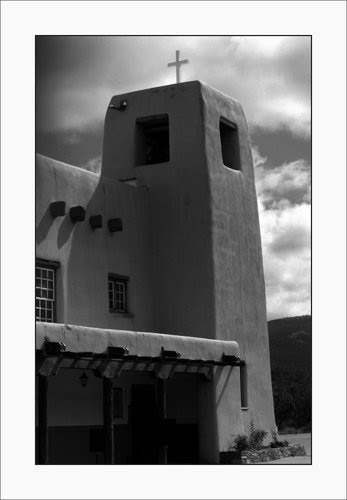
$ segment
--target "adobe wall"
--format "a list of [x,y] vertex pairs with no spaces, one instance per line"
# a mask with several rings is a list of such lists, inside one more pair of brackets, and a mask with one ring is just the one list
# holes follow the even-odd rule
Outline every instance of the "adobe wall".
[[[38,155],[36,169],[36,224],[37,258],[52,260],[61,263],[57,275],[57,322],[66,323],[116,329],[153,331],[150,259],[150,223],[148,201],[148,195],[146,191]],[[127,317],[110,313],[108,309],[108,272],[129,276],[129,312],[137,312],[133,316]],[[66,215],[55,219],[51,218],[49,206],[51,201],[66,201]],[[71,206],[82,205],[86,210],[86,221],[73,223],[68,213]],[[108,232],[107,223],[108,218],[121,218],[123,223],[123,231],[112,233]],[[103,218],[103,228],[92,230],[89,224],[89,217],[100,213]]]
[[[273,406],[266,310],[266,303],[259,221],[255,186],[253,161],[247,124],[241,105],[237,102],[203,84],[202,91],[207,162],[208,173],[210,178],[212,216],[214,279],[216,322],[215,332],[216,338],[234,340],[239,343],[241,358],[246,361],[248,385],[248,411],[243,411],[244,429],[247,433],[250,419],[254,419],[256,425],[270,432],[271,427],[275,425]],[[224,166],[221,148],[219,121],[222,117],[237,125],[240,154],[241,171],[237,171]]]
[[[111,101],[112,106],[127,99],[127,109],[123,111],[108,110],[106,114],[103,159],[103,173],[114,178],[135,176],[149,189],[152,229],[153,281],[157,294],[154,309],[154,331],[220,339],[236,340],[240,344],[241,358],[246,361],[248,380],[248,408],[240,419],[239,405],[236,411],[235,401],[240,401],[239,387],[233,387],[228,379],[215,381],[215,393],[209,395],[217,412],[219,448],[224,451],[229,446],[233,436],[248,429],[250,418],[254,419],[256,425],[269,431],[274,424],[263,269],[259,225],[252,156],[246,121],[240,104],[200,82],[189,82],[180,84],[114,96]],[[170,132],[170,162],[136,167],[136,118],[165,113],[169,114]],[[237,124],[240,152],[241,172],[224,167],[222,156],[219,123],[221,117]]]
[[[134,92],[113,97],[110,104],[115,105],[127,99],[127,109],[123,111],[107,110],[105,123],[102,174],[116,179],[136,176],[149,191],[152,231],[152,277],[154,300],[154,331],[165,333],[210,338],[214,338],[214,304],[211,226],[211,213],[209,185],[206,165],[199,81],[180,84]],[[169,118],[170,150],[170,162],[138,166],[136,158],[136,119],[143,117],[167,113]]]

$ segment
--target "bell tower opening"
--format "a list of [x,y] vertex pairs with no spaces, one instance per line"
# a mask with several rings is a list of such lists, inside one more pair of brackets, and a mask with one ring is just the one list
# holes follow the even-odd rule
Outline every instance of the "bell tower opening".
[[168,114],[163,114],[146,117],[137,118],[136,123],[136,138],[137,142],[136,147],[136,166],[155,164],[167,162],[170,160],[169,129],[169,119]]
[[234,170],[241,170],[239,144],[237,125],[234,123],[229,121],[221,116],[219,125],[221,144],[223,164],[227,167]]

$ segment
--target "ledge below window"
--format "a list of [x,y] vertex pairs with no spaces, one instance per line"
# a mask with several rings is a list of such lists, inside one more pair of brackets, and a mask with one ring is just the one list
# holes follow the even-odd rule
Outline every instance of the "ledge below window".
[[249,409],[248,405],[247,407],[241,407],[242,412],[243,411],[247,411]]
[[133,313],[125,312],[121,312],[114,310],[109,310],[110,314],[115,317],[121,317],[130,318],[134,317],[134,315]]

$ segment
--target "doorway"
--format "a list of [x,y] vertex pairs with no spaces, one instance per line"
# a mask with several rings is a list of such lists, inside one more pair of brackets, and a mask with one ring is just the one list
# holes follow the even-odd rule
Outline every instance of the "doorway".
[[157,411],[155,393],[155,386],[147,384],[133,384],[131,387],[131,404],[129,408],[129,416],[131,428],[132,440],[132,464],[158,464],[158,438],[156,430]]

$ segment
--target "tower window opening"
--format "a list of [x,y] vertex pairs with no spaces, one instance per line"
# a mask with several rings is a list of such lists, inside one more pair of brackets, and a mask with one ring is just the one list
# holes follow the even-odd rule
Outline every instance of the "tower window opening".
[[234,170],[241,170],[240,157],[239,145],[238,132],[236,124],[229,121],[221,117],[219,122],[221,144],[223,164],[227,167]]
[[136,121],[136,138],[137,142],[136,153],[136,161],[137,165],[143,165],[158,164],[170,161],[169,131],[169,121],[168,114],[161,114],[148,117],[138,118]]

